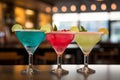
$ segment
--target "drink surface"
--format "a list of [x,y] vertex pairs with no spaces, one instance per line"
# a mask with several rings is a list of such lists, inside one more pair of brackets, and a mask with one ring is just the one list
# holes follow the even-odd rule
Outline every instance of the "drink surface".
[[50,32],[52,33],[48,33],[46,36],[47,39],[50,43],[58,55],[62,55],[62,54],[66,48],[69,43],[73,40],[74,36],[75,35],[71,32],[72,33],[68,32]]
[[85,55],[88,55],[93,48],[96,44],[96,43],[100,41],[102,34],[101,32],[79,32],[75,34],[75,41],[81,49]]
[[39,45],[44,39],[45,37],[45,33],[41,31],[30,30],[26,31],[27,30],[22,30],[20,31],[16,31],[16,35],[19,40],[24,46],[25,48],[33,53],[34,53],[34,52]]

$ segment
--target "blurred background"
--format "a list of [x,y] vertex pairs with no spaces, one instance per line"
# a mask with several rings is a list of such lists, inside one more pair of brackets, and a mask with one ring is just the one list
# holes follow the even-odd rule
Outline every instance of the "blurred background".
[[[13,65],[28,64],[28,54],[21,44],[18,40],[13,32],[11,32],[11,27],[16,23],[18,23],[22,25],[26,28],[40,28],[46,26],[51,26],[55,24],[56,24],[59,30],[64,29],[68,29],[72,26],[78,26],[83,25],[89,31],[97,31],[99,27],[104,27],[108,29],[109,30],[109,34],[102,37],[102,40],[95,46],[90,55],[89,62],[91,64],[120,64],[120,1],[118,0],[0,0],[0,65]],[[34,64],[56,64],[56,54],[50,45],[45,39],[34,54]],[[63,64],[83,64],[83,55],[81,51],[74,41],[70,44],[69,44],[63,55]]]

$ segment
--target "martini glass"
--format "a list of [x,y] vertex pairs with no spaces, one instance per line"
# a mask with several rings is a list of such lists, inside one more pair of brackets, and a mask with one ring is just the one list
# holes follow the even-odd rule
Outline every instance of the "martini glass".
[[66,32],[62,31],[54,31],[46,34],[46,38],[51,45],[55,51],[57,55],[57,69],[53,69],[52,72],[53,73],[59,75],[69,74],[68,73],[68,71],[64,69],[63,70],[61,66],[62,62],[62,55],[64,52],[69,43],[71,43],[71,42],[74,38],[74,33],[69,31],[64,31]]
[[29,61],[28,68],[25,70],[23,70],[23,74],[30,74],[34,73],[39,72],[37,69],[33,69],[33,55],[36,50],[41,42],[43,41],[45,37],[45,33],[43,31],[37,30],[29,30],[25,29],[23,30],[19,30],[15,31],[16,35],[18,39],[22,44],[28,53],[29,55]]
[[101,32],[77,32],[75,35],[75,39],[74,39],[76,43],[77,43],[79,47],[82,51],[84,55],[84,67],[76,70],[78,71],[76,72],[80,73],[84,73],[87,74],[85,73],[90,74],[95,73],[95,70],[92,69],[88,67],[88,58],[91,51],[94,47],[96,44],[97,43],[99,42],[101,38],[103,33]]

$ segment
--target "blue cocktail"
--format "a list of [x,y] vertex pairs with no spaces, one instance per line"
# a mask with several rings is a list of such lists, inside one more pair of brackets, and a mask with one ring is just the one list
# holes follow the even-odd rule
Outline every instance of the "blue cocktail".
[[35,72],[37,70],[33,69],[32,64],[33,66],[33,54],[36,50],[40,44],[45,38],[45,34],[44,31],[36,30],[30,30],[24,29],[22,30],[18,30],[14,31],[16,32],[16,35],[19,40],[25,48],[28,53],[29,53],[29,64],[28,69],[23,72],[26,73],[30,73],[30,74]]

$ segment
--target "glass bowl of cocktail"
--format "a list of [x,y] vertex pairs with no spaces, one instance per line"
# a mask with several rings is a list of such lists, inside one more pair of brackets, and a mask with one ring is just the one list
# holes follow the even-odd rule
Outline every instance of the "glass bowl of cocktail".
[[27,69],[22,71],[23,74],[30,74],[39,73],[39,70],[33,68],[33,55],[36,50],[40,44],[45,38],[46,35],[45,35],[44,31],[43,31],[36,29],[23,29],[23,27],[21,25],[17,24],[15,24],[14,26],[13,24],[12,31],[16,33],[15,34],[18,39],[22,44],[28,53],[29,54],[28,67]]
[[84,27],[78,28],[79,27],[75,27],[73,28],[72,26],[71,30],[74,31],[72,30],[76,31],[74,41],[75,39],[75,41],[83,53],[84,55],[84,67],[76,70],[78,71],[76,72],[81,73],[85,73],[90,74],[95,73],[95,70],[88,67],[88,58],[90,53],[96,44],[100,41],[103,34],[108,34],[108,33],[107,29],[103,28],[101,28],[97,31],[99,32],[87,32],[87,31]]
[[71,42],[74,38],[74,32],[66,30],[59,30],[57,31],[52,31],[46,34],[46,38],[51,45],[52,47],[55,51],[57,55],[57,68],[52,70],[51,72],[54,74],[59,75],[57,76],[61,75],[68,74],[68,71],[64,69],[61,67],[62,63],[62,56],[64,52],[68,45],[68,44],[72,43]]

